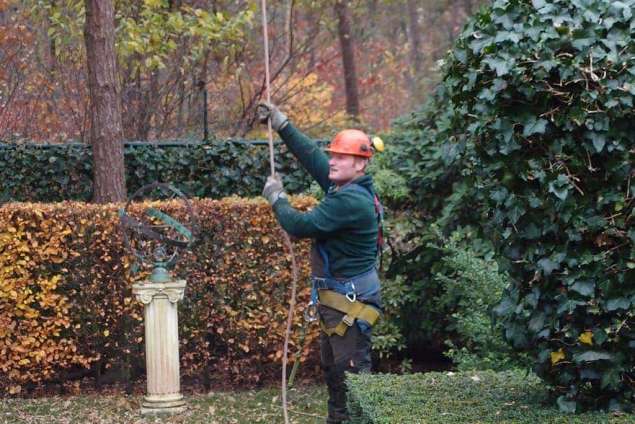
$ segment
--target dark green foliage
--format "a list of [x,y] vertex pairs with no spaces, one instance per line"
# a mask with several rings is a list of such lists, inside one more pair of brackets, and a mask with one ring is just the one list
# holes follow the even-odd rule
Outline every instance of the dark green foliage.
[[368,374],[348,375],[349,407],[352,413],[351,424],[398,424],[509,423],[521,424],[550,423],[574,424],[605,423],[617,424],[633,422],[634,416],[626,414],[615,415],[599,412],[587,413],[572,417],[564,414],[553,406],[545,405],[548,390],[535,376],[516,371],[499,372],[481,371],[477,372],[442,373],[434,372],[422,374],[396,375],[374,375]]
[[465,246],[464,239],[470,237],[470,231],[456,231],[438,247],[444,253],[440,265],[434,268],[439,270],[434,276],[433,281],[446,289],[436,302],[447,310],[453,310],[448,328],[452,335],[445,343],[451,348],[446,352],[459,370],[483,370],[487,369],[500,370],[511,368],[519,364],[527,365],[526,357],[516,357],[511,349],[500,336],[502,324],[493,322],[491,315],[493,307],[500,301],[503,290],[508,285],[509,277],[499,269],[490,246],[484,245]]
[[[171,182],[190,196],[217,198],[235,195],[248,197],[259,195],[269,170],[269,155],[266,143],[255,143],[244,141],[225,141],[215,140],[207,143],[127,143],[125,149],[126,182],[129,196],[142,186],[156,181]],[[80,144],[45,145],[23,144],[0,145],[0,179],[2,183],[0,201],[56,202],[66,200],[90,201],[92,194],[92,151],[89,146]],[[300,170],[284,146],[279,146],[283,153],[276,156],[278,171],[285,175],[285,188],[292,193],[298,193],[308,188],[310,180],[307,174]]]
[[[633,1],[583,0],[498,0],[471,20],[444,64],[444,79],[434,98],[424,110],[402,121],[394,142],[404,148],[395,162],[411,185],[413,204],[419,207],[426,222],[435,221],[446,235],[458,225],[473,225],[480,230],[476,236],[491,241],[500,262],[513,280],[495,311],[504,325],[506,339],[516,348],[534,357],[536,373],[552,387],[561,409],[573,412],[583,406],[619,409],[632,404],[635,387],[635,226],[635,169],[633,164],[635,124],[633,102],[635,95],[635,6]],[[415,282],[439,261],[426,250],[426,237],[413,238],[413,254],[399,265]]]

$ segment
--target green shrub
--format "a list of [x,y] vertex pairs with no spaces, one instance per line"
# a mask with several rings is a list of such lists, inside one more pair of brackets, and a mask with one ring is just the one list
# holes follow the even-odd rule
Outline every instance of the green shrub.
[[[452,314],[456,312],[458,305],[438,302],[446,290],[441,280],[434,275],[454,272],[443,259],[446,253],[438,247],[462,224],[477,221],[479,211],[473,207],[476,203],[471,181],[462,181],[469,158],[464,149],[449,149],[436,137],[439,131],[436,126],[448,127],[447,109],[443,102],[443,85],[419,111],[396,121],[393,132],[386,138],[390,153],[390,168],[401,176],[406,185],[407,195],[398,199],[389,199],[389,205],[393,211],[388,227],[391,240],[390,266],[387,271],[388,278],[402,275],[412,299],[401,306],[398,322],[409,349],[416,351],[426,351],[433,354],[446,351],[448,338],[460,346],[466,346],[468,341],[462,341],[453,329]],[[479,244],[483,237],[475,226],[470,237],[472,243]]]
[[[562,410],[574,411],[583,406],[619,409],[632,404],[635,386],[635,337],[633,312],[635,301],[634,159],[635,114],[633,110],[635,69],[632,59],[635,48],[635,7],[632,3],[603,0],[497,0],[471,20],[444,63],[444,81],[425,109],[403,120],[396,138],[403,148],[397,165],[411,186],[414,204],[422,208],[421,215],[438,224],[445,235],[461,224],[478,227],[477,237],[492,241],[499,262],[513,281],[496,310],[504,326],[504,335],[514,347],[531,355],[538,375],[550,384]],[[410,277],[416,276],[416,266],[433,266],[438,259],[429,255],[421,238],[414,249],[419,249],[403,267]]]
[[[130,195],[142,186],[156,181],[170,182],[189,195],[198,197],[219,198],[235,195],[245,197],[259,196],[269,171],[269,159],[267,145],[259,142],[228,140],[214,140],[209,142],[193,143],[179,142],[144,143],[134,142],[126,143],[124,148],[127,188]],[[12,201],[53,202],[68,200],[89,201],[92,197],[92,180],[93,176],[92,153],[90,146],[82,144],[43,145],[24,143],[7,145],[0,144],[0,179],[3,183],[0,192],[0,202]],[[298,193],[308,189],[310,177],[302,170],[283,145],[278,145],[280,153],[276,157],[278,171],[285,176],[285,188],[291,193]]]
[[497,262],[493,258],[493,251],[490,245],[476,243],[472,246],[466,243],[466,238],[471,235],[470,229],[455,231],[439,248],[443,252],[442,265],[434,275],[434,281],[445,289],[437,301],[452,312],[447,332],[452,335],[446,342],[450,349],[444,353],[452,359],[459,370],[484,369],[502,370],[517,366],[525,362],[524,358],[517,358],[501,336],[501,323],[494,323],[491,312],[493,307],[500,301],[503,290],[509,283],[509,277],[499,270]]
[[389,357],[396,352],[401,351],[405,348],[405,339],[400,330],[399,322],[401,307],[407,302],[413,302],[412,294],[408,292],[408,288],[400,275],[393,279],[386,279],[382,280],[382,300],[384,308],[384,314],[381,319],[373,330],[372,341],[372,347],[374,351],[378,353],[379,359]]
[[609,423],[613,424],[632,423],[635,417],[623,414],[610,414],[598,412],[581,414],[574,417],[565,415],[552,406],[544,406],[547,398],[547,389],[536,376],[517,371],[496,372],[490,371],[473,372],[445,373],[433,372],[422,374],[394,375],[348,374],[347,381],[352,424],[398,424],[507,423],[521,424],[552,423],[582,424],[595,423]]

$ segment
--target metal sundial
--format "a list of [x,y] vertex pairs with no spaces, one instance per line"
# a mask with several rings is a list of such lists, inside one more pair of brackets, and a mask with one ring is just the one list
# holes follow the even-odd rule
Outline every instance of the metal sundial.
[[[156,182],[142,187],[135,192],[126,204],[125,208],[119,210],[119,214],[125,245],[135,256],[140,264],[153,267],[153,272],[150,281],[157,283],[168,281],[170,277],[167,270],[175,264],[182,249],[189,248],[194,240],[195,216],[190,202],[182,192],[170,184]],[[186,209],[186,222],[182,223],[160,209],[158,204],[143,208],[133,203],[143,200],[178,200],[183,203]]]

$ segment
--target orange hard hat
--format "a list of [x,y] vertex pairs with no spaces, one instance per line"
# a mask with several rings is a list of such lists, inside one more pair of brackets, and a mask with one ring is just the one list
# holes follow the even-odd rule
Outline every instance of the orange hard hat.
[[348,129],[338,132],[329,145],[325,150],[331,153],[336,153],[352,155],[367,158],[371,158],[373,154],[373,146],[369,136],[360,130],[352,129]]

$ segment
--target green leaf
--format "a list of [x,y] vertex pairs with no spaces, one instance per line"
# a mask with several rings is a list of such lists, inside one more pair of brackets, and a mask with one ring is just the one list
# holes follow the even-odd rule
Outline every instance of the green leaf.
[[490,57],[483,60],[483,63],[487,64],[491,69],[495,71],[498,77],[504,76],[509,73],[510,65],[514,64],[506,60],[499,58],[494,58]]
[[601,383],[601,387],[604,388],[610,387],[610,388],[614,389],[618,386],[620,381],[622,377],[621,372],[614,368],[613,368],[606,371],[602,376]]
[[569,189],[567,186],[563,186],[560,184],[553,181],[549,183],[549,192],[552,193],[561,200],[565,201],[568,196]]
[[537,314],[533,315],[528,324],[529,329],[533,332],[536,333],[540,331],[543,328],[545,319],[545,315],[542,311]]
[[541,118],[537,120],[532,116],[529,121],[524,124],[523,136],[528,137],[534,134],[544,134],[547,126],[548,122],[547,120]]
[[496,202],[498,204],[502,204],[507,198],[509,194],[506,188],[505,187],[501,187],[497,189],[492,191],[490,195],[490,198]]
[[629,309],[631,303],[629,299],[622,297],[608,300],[606,303],[606,310],[609,311],[614,311],[618,309],[622,309],[627,310]]
[[593,38],[579,38],[581,39],[577,39],[572,42],[572,46],[576,49],[580,51],[582,51],[586,49],[592,45],[595,41],[595,39]]
[[570,288],[571,290],[576,292],[584,296],[585,296],[589,297],[593,295],[595,291],[595,283],[592,281],[578,281]]
[[606,332],[602,329],[598,328],[593,331],[593,339],[595,344],[599,346],[603,344],[608,338],[608,336]]
[[548,276],[549,275],[555,270],[559,268],[560,264],[551,260],[550,258],[544,258],[538,261],[538,265],[543,271],[544,275]]
[[504,316],[508,315],[514,310],[516,306],[512,299],[508,297],[504,297],[501,301],[497,306],[493,308],[493,312],[497,315],[500,316]]
[[596,152],[600,153],[604,148],[606,143],[606,135],[601,133],[595,132],[591,132],[587,134],[587,138],[591,140]]
[[576,401],[572,400],[568,400],[564,395],[562,395],[557,398],[557,403],[558,407],[561,412],[568,413],[572,414],[576,412],[577,405]]
[[586,352],[579,354],[573,356],[573,360],[577,363],[588,362],[592,362],[602,360],[612,360],[613,356],[607,352],[599,351],[586,351]]

